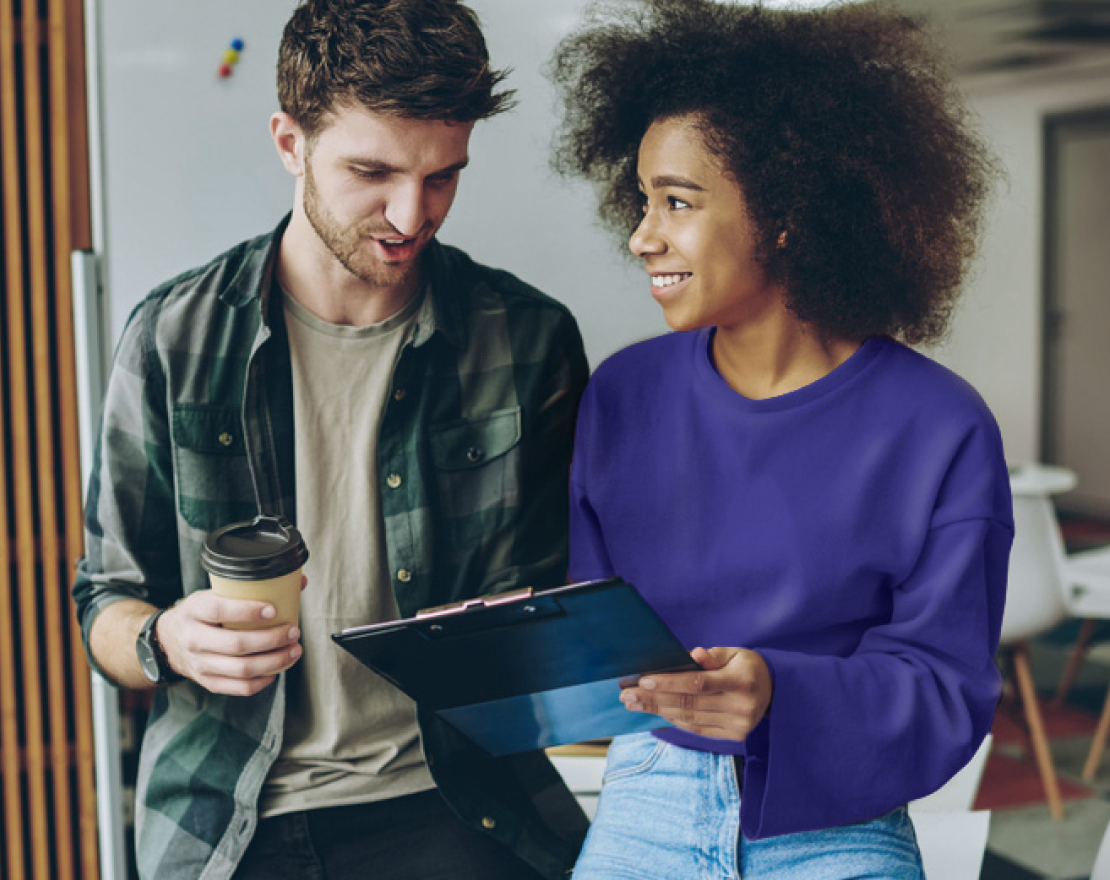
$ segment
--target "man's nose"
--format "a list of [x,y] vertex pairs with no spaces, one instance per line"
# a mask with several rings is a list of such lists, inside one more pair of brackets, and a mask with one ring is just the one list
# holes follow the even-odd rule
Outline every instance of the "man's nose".
[[424,207],[423,188],[417,184],[400,186],[391,194],[386,210],[386,218],[393,228],[400,234],[406,237],[411,237],[416,235],[424,225],[426,213]]

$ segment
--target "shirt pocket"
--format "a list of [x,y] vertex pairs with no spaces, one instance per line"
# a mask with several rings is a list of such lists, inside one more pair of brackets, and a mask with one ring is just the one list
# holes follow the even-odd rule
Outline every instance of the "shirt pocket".
[[251,519],[257,512],[255,499],[239,412],[235,409],[198,404],[179,404],[173,408],[171,428],[173,443],[177,504],[180,515],[190,526],[207,532],[229,523]]
[[495,534],[509,524],[521,502],[521,409],[516,407],[476,415],[472,418],[434,425],[429,428],[431,452],[435,468],[441,515],[449,535],[460,544],[469,544]]

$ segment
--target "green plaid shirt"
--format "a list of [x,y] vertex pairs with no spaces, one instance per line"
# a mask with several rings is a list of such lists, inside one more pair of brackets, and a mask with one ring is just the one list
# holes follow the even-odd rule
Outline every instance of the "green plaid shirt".
[[[507,273],[480,266],[458,250],[434,242],[425,257],[431,287],[399,356],[380,429],[378,475],[404,474],[402,486],[383,495],[387,553],[400,613],[521,586],[546,587],[566,582],[567,484],[575,411],[588,372],[578,327],[566,308]],[[295,522],[293,401],[289,355],[279,297],[271,296],[273,267],[284,223],[273,233],[247,242],[156,289],[134,312],[121,339],[104,405],[101,433],[87,501],[87,555],[79,567],[73,593],[84,635],[107,604],[137,597],[163,607],[208,584],[199,560],[201,543],[210,529],[263,512],[283,514]],[[282,743],[285,703],[284,675],[275,685],[250,698],[211,694],[188,680],[156,691],[142,747],[137,784],[137,862],[143,879],[230,878],[256,827],[258,794]],[[437,787],[464,821],[507,845],[545,877],[563,877],[571,867],[586,827],[585,817],[542,752],[493,760],[436,718],[420,712],[423,748]]]

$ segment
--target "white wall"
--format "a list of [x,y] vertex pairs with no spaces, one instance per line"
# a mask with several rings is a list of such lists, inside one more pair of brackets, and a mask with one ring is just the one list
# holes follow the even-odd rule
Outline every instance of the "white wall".
[[1006,167],[1008,177],[997,193],[980,260],[956,317],[950,340],[930,353],[965,377],[981,392],[1000,423],[1009,459],[1036,460],[1040,455],[1043,244],[1043,118],[1048,114],[1110,105],[1110,66],[1070,73],[1066,78],[1017,79],[971,82],[968,87],[970,104]]
[[514,110],[478,124],[471,141],[470,164],[462,176],[456,201],[440,239],[459,246],[481,262],[507,269],[570,306],[580,324],[591,368],[617,349],[668,330],[640,262],[632,257],[624,240],[599,226],[594,195],[588,183],[558,177],[550,168],[551,145],[558,119],[557,94],[542,72],[557,42],[582,21],[586,0],[550,0],[540,3],[511,0],[467,0],[479,15],[495,67],[513,69],[507,84],[516,90],[519,103]]

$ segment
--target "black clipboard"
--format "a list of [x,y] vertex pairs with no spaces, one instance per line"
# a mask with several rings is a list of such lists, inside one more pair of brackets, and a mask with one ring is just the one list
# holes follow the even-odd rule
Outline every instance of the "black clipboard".
[[648,672],[698,669],[690,654],[633,587],[618,578],[534,591],[530,588],[421,611],[416,617],[351,628],[334,635],[332,640],[423,707],[430,709],[493,756],[671,726],[659,716],[626,710],[619,700],[620,688]]

